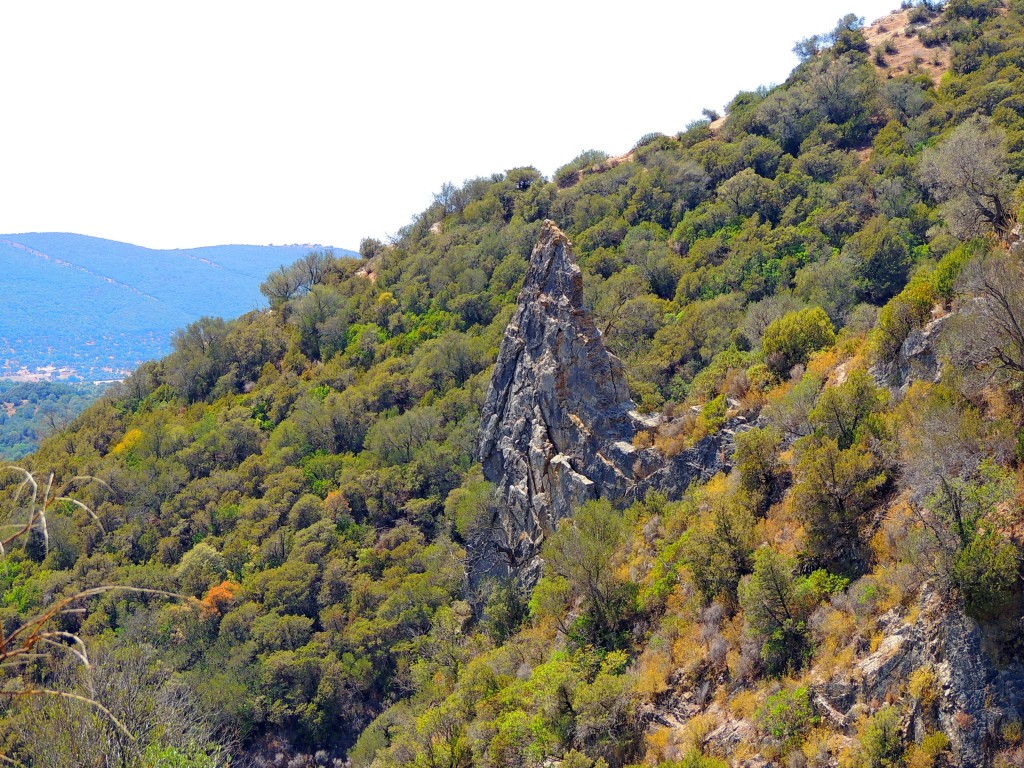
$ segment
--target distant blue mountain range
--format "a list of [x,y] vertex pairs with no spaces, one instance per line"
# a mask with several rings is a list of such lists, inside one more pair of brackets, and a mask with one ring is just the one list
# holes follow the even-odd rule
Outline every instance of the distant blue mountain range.
[[[89,380],[119,378],[143,361],[168,353],[172,332],[205,315],[233,318],[267,304],[258,289],[268,274],[282,265],[290,264],[318,245],[271,246],[228,245],[174,250],[155,250],[124,243],[62,232],[0,235],[0,377],[45,367],[74,369],[74,377]],[[350,251],[334,249],[338,255],[356,255]]]

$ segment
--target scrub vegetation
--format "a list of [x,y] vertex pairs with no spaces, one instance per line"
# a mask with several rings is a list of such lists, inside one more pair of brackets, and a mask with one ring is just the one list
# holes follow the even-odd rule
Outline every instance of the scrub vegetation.
[[[7,549],[0,567],[0,625],[7,634],[56,601],[101,584],[156,591],[104,591],[57,618],[56,626],[85,640],[95,665],[91,681],[58,653],[1,672],[0,690],[42,685],[94,698],[134,735],[123,742],[112,718],[57,697],[0,698],[0,753],[27,766],[92,765],[117,742],[119,766],[343,764],[361,768],[505,766],[722,766],[756,758],[793,766],[945,766],[978,715],[941,709],[938,673],[923,665],[885,700],[866,701],[858,717],[840,722],[822,702],[821,687],[885,648],[889,631],[934,604],[981,627],[988,652],[1003,665],[1020,659],[1021,464],[1024,454],[1024,274],[1018,242],[1024,168],[1024,3],[990,0],[912,6],[908,31],[952,62],[937,84],[929,72],[880,68],[856,17],[801,45],[802,62],[783,85],[735,95],[722,119],[697,121],[675,136],[651,134],[621,159],[587,151],[547,179],[530,167],[450,185],[390,243],[364,240],[359,259],[315,252],[268,277],[262,288],[272,307],[228,322],[206,317],[176,334],[170,356],[142,366],[24,461],[35,474],[97,477],[76,496],[98,519],[72,503],[53,505],[43,548],[36,525],[26,546]],[[584,273],[587,299],[608,346],[622,359],[638,410],[665,419],[637,440],[676,454],[741,414],[756,426],[736,435],[732,469],[672,499],[653,493],[623,511],[604,500],[586,504],[544,542],[544,575],[530,592],[515,582],[468,588],[465,544],[493,498],[473,453],[491,367],[544,218],[570,234]],[[986,761],[1019,765],[1020,722],[992,728]],[[927,374],[907,378],[911,342],[924,340],[934,359]],[[2,507],[16,515],[14,474]]]

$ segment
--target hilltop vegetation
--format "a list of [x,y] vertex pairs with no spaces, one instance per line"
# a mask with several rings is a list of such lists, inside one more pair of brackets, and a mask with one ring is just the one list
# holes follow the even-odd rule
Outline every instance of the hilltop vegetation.
[[[914,766],[1020,764],[1024,727],[1003,696],[1019,691],[1021,510],[1024,410],[1024,278],[1018,246],[1024,147],[1024,3],[952,0],[939,10],[917,5],[912,35],[951,54],[951,66],[938,84],[921,71],[886,77],[854,17],[843,19],[781,86],[736,95],[721,122],[698,121],[676,136],[647,135],[622,159],[586,152],[547,179],[530,167],[450,185],[389,244],[365,240],[358,259],[311,253],[262,284],[272,308],[228,322],[204,318],[176,334],[170,356],[145,365],[26,460],[35,473],[102,478],[76,494],[98,517],[67,503],[50,511],[45,547],[38,532],[0,568],[0,619],[7,637],[58,597],[101,582],[180,593],[183,599],[127,592],[101,594],[53,623],[88,640],[94,675],[47,655],[4,684],[40,684],[93,696],[140,738],[125,741],[108,719],[63,700],[3,699],[0,751],[30,766],[221,764],[226,753],[262,765],[447,766],[675,766],[766,765]],[[636,439],[672,456],[743,417],[756,426],[735,435],[734,469],[671,499],[654,493],[623,511],[602,500],[584,506],[544,543],[545,573],[532,592],[513,582],[468,589],[465,542],[487,515],[492,492],[474,458],[481,408],[495,356],[544,218],[568,232],[584,271],[587,299],[606,343],[622,360],[637,407],[661,421]],[[966,656],[1008,675],[984,693],[981,669],[945,661]],[[13,483],[4,504],[17,515]],[[945,639],[928,647],[914,632]]]

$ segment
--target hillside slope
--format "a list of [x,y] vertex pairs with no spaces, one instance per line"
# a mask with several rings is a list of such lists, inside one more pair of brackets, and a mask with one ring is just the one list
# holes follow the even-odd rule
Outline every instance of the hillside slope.
[[[312,256],[265,280],[272,307],[227,323],[201,319],[176,337],[171,355],[145,365],[27,460],[28,469],[89,508],[55,500],[5,547],[0,618],[11,649],[34,622],[84,640],[92,672],[59,647],[3,672],[3,691],[48,687],[99,700],[137,740],[78,700],[16,697],[0,713],[0,751],[28,766],[224,764],[226,754],[256,766],[657,768],[788,765],[868,768],[1021,765],[1024,746],[1021,552],[1024,548],[1024,284],[1019,225],[1024,152],[1024,3],[956,0],[940,11],[921,6],[927,39],[951,56],[947,73],[882,71],[855,19],[844,19],[781,86],[736,95],[720,125],[697,122],[675,136],[650,135],[615,163],[586,152],[548,178],[524,167],[446,188],[389,246],[368,244],[365,260]],[[10,522],[30,519],[21,474],[0,495]],[[96,584],[125,588],[77,598]]]

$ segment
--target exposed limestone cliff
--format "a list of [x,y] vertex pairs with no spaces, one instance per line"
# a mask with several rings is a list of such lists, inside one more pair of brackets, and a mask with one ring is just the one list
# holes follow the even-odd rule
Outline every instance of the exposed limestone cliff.
[[546,222],[536,245],[512,321],[506,330],[483,409],[479,453],[486,478],[497,485],[499,498],[489,527],[479,533],[472,549],[476,574],[518,572],[535,559],[545,534],[581,502],[599,497],[622,498],[632,483],[635,454],[633,405],[619,360],[606,349],[591,316],[584,307],[582,273],[574,259],[568,239],[551,221]]

